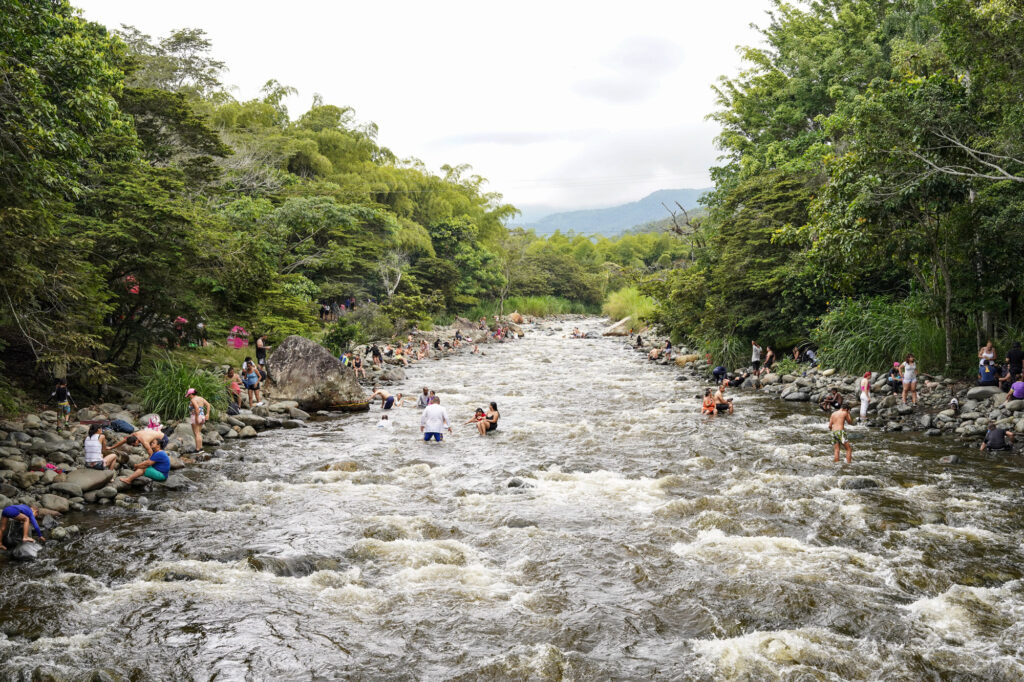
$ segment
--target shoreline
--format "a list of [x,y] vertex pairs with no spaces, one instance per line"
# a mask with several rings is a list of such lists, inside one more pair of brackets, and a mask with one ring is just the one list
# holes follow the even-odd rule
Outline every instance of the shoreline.
[[[338,419],[349,412],[342,410],[318,410],[311,413],[303,411],[295,400],[275,400],[272,385],[263,405],[242,409],[238,416],[220,412],[203,430],[204,449],[195,453],[191,427],[187,421],[167,420],[169,441],[165,449],[172,462],[167,481],[155,482],[144,477],[128,485],[119,480],[147,457],[142,446],[121,446],[116,469],[93,470],[85,467],[83,442],[89,427],[84,422],[122,420],[132,424],[145,424],[150,415],[127,392],[123,403],[104,402],[79,408],[67,428],[61,426],[58,411],[47,409],[0,420],[0,507],[25,503],[40,510],[37,519],[47,540],[64,540],[81,532],[76,525],[62,525],[59,520],[64,513],[94,511],[107,506],[138,507],[138,498],[151,491],[186,491],[194,485],[181,471],[227,453],[222,446],[258,438],[262,431],[304,428],[305,422]],[[521,323],[502,323],[514,332],[515,339],[491,339],[491,327],[481,331],[476,324],[458,318],[454,324],[412,334],[415,342],[453,339],[456,330],[467,336],[459,348],[436,352],[431,345],[429,357],[408,363],[410,367],[424,361],[442,361],[454,355],[470,352],[475,343],[485,355],[485,346],[513,341],[525,335],[525,327],[542,318],[524,317]],[[361,387],[399,384],[406,380],[404,365],[393,357],[384,359],[379,369],[364,362],[367,377],[357,380]],[[34,560],[44,544],[20,542],[20,524],[9,523],[7,558],[22,561]],[[103,429],[109,445],[127,434],[108,428]],[[587,316],[558,315],[542,319],[581,319]],[[364,349],[375,343],[383,346],[388,340],[365,343]]]

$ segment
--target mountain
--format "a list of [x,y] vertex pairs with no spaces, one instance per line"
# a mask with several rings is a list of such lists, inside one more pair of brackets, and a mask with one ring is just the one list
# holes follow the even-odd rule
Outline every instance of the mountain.
[[668,216],[663,203],[674,209],[677,201],[689,211],[698,206],[698,199],[712,188],[702,189],[669,189],[656,191],[640,200],[612,207],[571,211],[555,213],[529,222],[513,221],[511,225],[532,228],[539,234],[551,234],[557,230],[563,232],[573,231],[580,234],[598,234],[609,237],[615,236],[642,224],[660,220]]

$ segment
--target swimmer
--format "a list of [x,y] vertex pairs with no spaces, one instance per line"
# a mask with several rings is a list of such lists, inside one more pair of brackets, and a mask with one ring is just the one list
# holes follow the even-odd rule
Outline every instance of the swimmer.
[[482,436],[497,429],[500,416],[495,402],[489,402],[489,408],[486,412],[483,420],[477,422],[477,428],[480,435]]
[[834,452],[834,462],[839,462],[840,454],[840,445],[844,446],[846,451],[846,463],[852,463],[852,447],[845,430],[846,424],[853,425],[848,408],[840,404],[840,407],[832,413],[829,419],[829,430]]

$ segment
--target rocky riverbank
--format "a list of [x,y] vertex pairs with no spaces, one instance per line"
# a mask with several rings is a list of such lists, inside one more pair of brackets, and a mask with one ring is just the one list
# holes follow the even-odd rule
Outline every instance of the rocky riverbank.
[[[119,450],[116,470],[93,470],[85,467],[83,443],[91,423],[119,420],[141,429],[153,416],[127,393],[122,394],[126,402],[94,404],[74,411],[70,425],[62,426],[58,412],[47,410],[0,421],[0,507],[23,503],[39,508],[39,522],[51,540],[59,540],[79,533],[76,525],[61,526],[58,520],[62,514],[113,505],[130,508],[139,504],[141,495],[162,490],[188,490],[193,484],[180,470],[226,453],[223,447],[230,442],[256,438],[267,429],[301,429],[309,419],[327,419],[340,416],[341,411],[328,410],[303,411],[298,400],[274,398],[284,392],[284,386],[277,390],[271,382],[263,395],[266,404],[240,410],[238,415],[219,414],[202,428],[204,451],[196,452],[191,426],[185,422],[165,422],[172,472],[164,483],[142,477],[129,485],[118,480],[147,458],[144,448],[123,446]],[[453,325],[413,334],[415,345],[424,339],[430,346],[430,356],[418,362],[441,360],[455,354],[472,352],[472,347],[506,340],[492,338],[492,331],[458,318]],[[366,377],[359,380],[362,385],[393,384],[405,381],[405,372],[399,359],[391,357],[378,368],[366,361]],[[20,530],[12,526],[5,541],[15,559],[31,560],[40,550],[41,544],[19,544]],[[435,351],[431,345],[438,339],[450,341],[458,330],[467,341],[449,351]],[[104,428],[108,445],[116,443],[127,434]],[[521,325],[506,321],[502,326],[518,337],[524,334]],[[270,369],[274,373],[274,355],[270,356]],[[356,350],[365,354],[365,347]]]
[[[931,437],[950,436],[974,443],[979,443],[989,421],[995,421],[999,427],[1024,433],[1024,400],[1006,400],[1007,394],[996,387],[974,386],[944,376],[921,374],[918,386],[919,401],[917,405],[903,404],[900,395],[894,394],[883,375],[872,373],[872,396],[869,404],[867,426],[888,431],[917,431]],[[759,378],[747,378],[739,388],[743,390],[759,390],[783,401],[819,403],[832,388],[838,388],[855,419],[860,409],[858,390],[860,377],[839,373],[835,370],[802,365],[800,374],[784,374],[770,373]],[[702,355],[685,348],[675,348],[671,358],[662,356],[650,361],[677,367],[682,371],[680,377],[689,376],[713,386],[712,365]],[[650,356],[651,350],[664,347],[666,339],[651,336],[640,346],[630,345],[635,351]],[[727,375],[731,379],[743,375],[744,369],[737,369]],[[951,408],[953,397],[959,401],[959,410]]]

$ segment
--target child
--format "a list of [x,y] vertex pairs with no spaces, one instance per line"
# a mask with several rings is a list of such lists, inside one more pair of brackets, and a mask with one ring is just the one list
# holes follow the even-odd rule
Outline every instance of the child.
[[66,379],[62,378],[57,380],[54,392],[51,394],[51,398],[56,398],[58,409],[60,413],[61,422],[63,426],[68,426],[70,419],[70,413],[71,409],[70,404],[71,397],[67,385]]
[[392,427],[391,423],[389,420],[388,415],[382,415],[377,425],[377,428],[382,429],[391,429]]
[[485,414],[483,408],[476,408],[475,412],[473,417],[463,424],[465,425],[479,422],[485,418]]
[[714,416],[716,412],[715,403],[710,387],[705,392],[701,408],[701,414]]
[[38,511],[37,508],[26,505],[9,505],[0,512],[0,549],[7,550],[7,548],[2,542],[3,538],[6,533],[8,521],[10,519],[23,522],[22,542],[29,543],[36,542],[29,535],[29,524],[33,527],[40,541],[46,542],[38,525],[35,515]]

